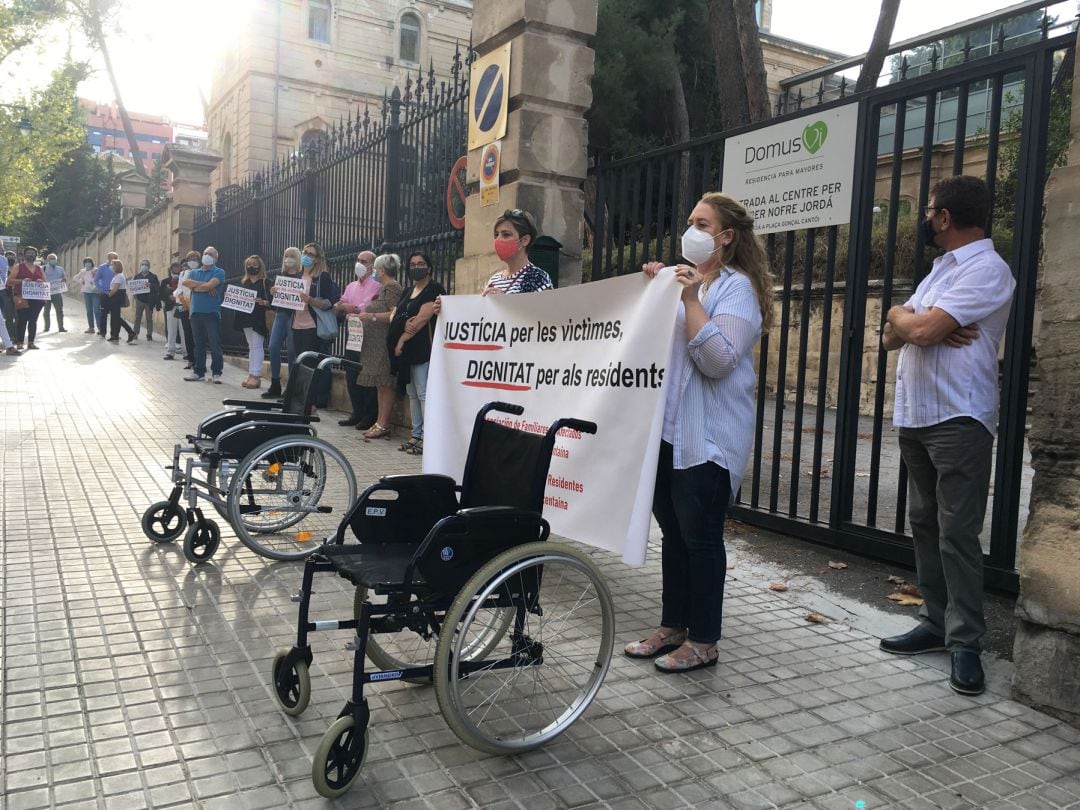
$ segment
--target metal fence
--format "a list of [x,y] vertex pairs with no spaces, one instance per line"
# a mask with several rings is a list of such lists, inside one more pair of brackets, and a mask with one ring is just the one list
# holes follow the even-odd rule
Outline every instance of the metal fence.
[[[437,81],[433,67],[407,78],[403,91],[397,87],[384,99],[377,118],[367,108],[332,126],[325,136],[306,145],[304,149],[237,184],[218,190],[215,202],[196,215],[194,241],[197,247],[216,246],[225,272],[238,275],[247,255],[259,254],[270,268],[278,268],[285,248],[318,241],[327,254],[332,275],[342,289],[351,280],[355,254],[362,250],[406,253],[417,249],[432,256],[436,279],[452,292],[454,263],[462,255],[463,231],[452,226],[446,206],[446,189],[452,166],[466,153],[467,131],[468,67],[474,57],[470,49],[455,52],[448,81]],[[223,341],[230,350],[244,350],[243,336],[224,326]],[[340,354],[344,345],[333,347]]]
[[[777,284],[775,325],[759,344],[755,450],[732,516],[753,524],[892,561],[913,565],[912,543],[906,532],[906,473],[887,412],[893,374],[878,337],[890,304],[903,301],[930,266],[916,224],[934,179],[962,172],[986,176],[995,199],[990,233],[1015,274],[1017,286],[1001,361],[1002,402],[990,508],[983,534],[988,587],[1016,591],[1016,539],[1025,516],[1030,472],[1025,466],[1025,436],[1044,184],[1055,154],[1047,154],[1050,137],[1067,145],[1073,34],[1072,20],[1059,35],[1047,20],[1034,35],[982,51],[969,50],[965,57],[852,97],[844,91],[821,105],[858,104],[859,130],[855,159],[855,197],[850,225],[768,235],[766,243]],[[678,260],[678,238],[694,201],[706,190],[723,189],[724,140],[800,114],[793,112],[762,124],[705,137],[631,158],[597,162],[591,279],[637,271],[646,259]],[[968,128],[969,111],[977,106],[986,117],[986,126]],[[904,46],[924,49],[931,40],[917,40]]]

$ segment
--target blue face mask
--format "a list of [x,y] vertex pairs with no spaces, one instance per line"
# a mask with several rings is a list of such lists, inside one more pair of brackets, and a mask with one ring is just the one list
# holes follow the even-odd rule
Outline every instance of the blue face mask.
[[315,259],[306,254],[301,257],[301,264],[304,268],[313,266]]

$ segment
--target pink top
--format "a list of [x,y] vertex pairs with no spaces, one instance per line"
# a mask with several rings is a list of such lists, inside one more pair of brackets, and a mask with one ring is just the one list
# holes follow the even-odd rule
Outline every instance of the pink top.
[[348,284],[339,300],[362,309],[375,298],[381,287],[380,283],[374,280],[370,274],[362,281],[354,281]]

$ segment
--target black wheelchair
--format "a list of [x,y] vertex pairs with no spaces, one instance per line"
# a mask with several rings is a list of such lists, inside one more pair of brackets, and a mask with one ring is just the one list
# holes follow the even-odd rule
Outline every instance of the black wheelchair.
[[[210,559],[221,543],[218,524],[204,515],[198,500],[206,500],[230,523],[241,541],[255,553],[277,560],[298,560],[311,554],[336,531],[341,516],[356,501],[357,483],[350,463],[340,451],[317,436],[313,423],[319,419],[308,415],[321,379],[336,365],[350,363],[335,357],[308,352],[301,355],[291,371],[282,400],[223,400],[226,409],[210,415],[199,424],[195,433],[186,437],[187,444],[174,446],[171,474],[173,489],[167,500],[154,503],[142,514],[142,531],[155,543],[173,542],[186,530],[183,546],[186,558],[196,564]],[[187,499],[187,508],[181,507],[181,498]]]
[[[595,563],[575,548],[547,541],[551,529],[542,515],[547,474],[557,433],[564,428],[595,434],[596,424],[573,419],[559,419],[540,437],[487,419],[489,411],[522,414],[521,406],[491,402],[477,414],[460,488],[450,477],[438,475],[392,475],[367,488],[339,526],[336,536],[306,560],[299,601],[297,640],[293,649],[279,652],[272,663],[272,683],[277,700],[287,714],[300,715],[310,702],[311,632],[332,629],[355,629],[352,696],[316,747],[312,769],[313,784],[323,797],[342,795],[359,775],[367,749],[368,706],[364,686],[393,679],[434,684],[437,702],[450,728],[465,743],[491,754],[528,751],[557,736],[584,713],[599,690],[608,669],[614,638],[614,614],[611,596]],[[310,621],[309,612],[315,572],[336,572],[356,587],[353,617],[336,621]],[[365,656],[383,670],[366,671]],[[360,543],[344,543],[349,530]]]

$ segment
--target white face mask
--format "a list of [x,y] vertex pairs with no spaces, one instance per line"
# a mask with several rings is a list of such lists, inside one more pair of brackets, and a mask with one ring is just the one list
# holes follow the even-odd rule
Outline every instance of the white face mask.
[[718,249],[714,243],[714,237],[708,233],[691,226],[682,234],[681,245],[682,256],[688,261],[696,266],[706,263]]
[[187,263],[188,268],[191,270],[195,270],[199,267],[199,263],[194,260],[189,260]]
[[216,260],[212,255],[208,254],[204,254],[202,257],[202,265],[209,267],[213,266]]
[[298,259],[291,257],[284,259],[283,265],[290,268],[295,268],[298,263]]
[[368,269],[367,265],[362,262],[356,262],[355,267],[355,272],[358,279],[362,279],[366,277],[368,273]]

